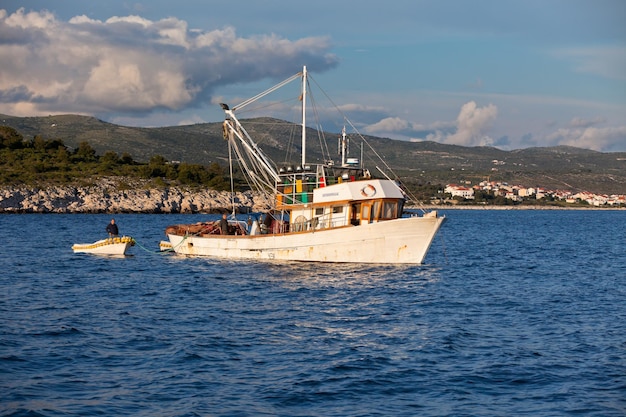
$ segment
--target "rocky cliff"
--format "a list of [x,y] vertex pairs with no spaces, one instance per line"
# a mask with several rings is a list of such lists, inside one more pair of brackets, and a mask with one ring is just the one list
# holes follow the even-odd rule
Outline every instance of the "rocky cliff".
[[[20,186],[0,186],[0,213],[212,213],[232,210],[231,193],[211,190],[189,189],[182,187],[165,187],[159,188],[151,187],[147,181],[134,180],[129,182],[113,178],[104,178],[91,185],[82,186],[74,185],[52,186],[43,188]],[[238,212],[263,211],[267,203],[265,199],[251,192],[244,192],[234,194],[235,206]]]

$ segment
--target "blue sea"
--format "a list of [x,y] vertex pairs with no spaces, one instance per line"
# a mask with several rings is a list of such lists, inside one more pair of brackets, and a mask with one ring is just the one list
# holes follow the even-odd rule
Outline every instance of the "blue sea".
[[1,215],[0,222],[2,241],[0,292],[0,416],[549,416],[626,416],[626,211],[450,210],[423,266],[241,262],[181,257],[157,252],[166,225],[218,218],[210,215],[114,215],[121,232],[138,240],[129,257],[112,258],[73,253],[70,246],[103,238],[111,215]]

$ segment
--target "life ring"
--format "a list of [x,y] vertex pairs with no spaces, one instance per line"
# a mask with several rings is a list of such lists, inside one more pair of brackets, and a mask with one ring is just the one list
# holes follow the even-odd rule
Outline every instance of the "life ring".
[[365,197],[372,197],[376,194],[377,190],[376,189],[373,185],[369,184],[367,185],[361,189],[361,195]]

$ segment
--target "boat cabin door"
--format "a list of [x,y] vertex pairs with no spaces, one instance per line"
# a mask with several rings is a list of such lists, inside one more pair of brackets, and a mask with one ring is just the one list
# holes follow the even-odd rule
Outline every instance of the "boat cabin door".
[[360,224],[372,223],[378,220],[377,212],[380,205],[375,202],[362,202],[361,205],[361,215]]
[[362,204],[358,203],[356,204],[352,204],[350,208],[350,224],[354,226],[360,225],[361,223],[362,216],[361,209],[361,205]]

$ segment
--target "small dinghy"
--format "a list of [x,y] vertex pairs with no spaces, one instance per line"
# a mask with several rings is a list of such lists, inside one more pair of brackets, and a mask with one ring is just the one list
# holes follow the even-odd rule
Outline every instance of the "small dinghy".
[[91,243],[83,243],[75,244],[71,247],[75,253],[87,253],[103,255],[126,255],[126,253],[130,247],[135,245],[135,241],[132,237],[126,236],[121,237],[107,238]]

